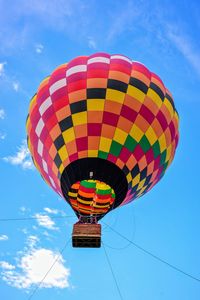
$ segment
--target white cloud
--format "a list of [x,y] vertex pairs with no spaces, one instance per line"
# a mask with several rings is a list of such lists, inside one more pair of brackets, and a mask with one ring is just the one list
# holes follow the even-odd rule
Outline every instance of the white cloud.
[[37,218],[37,221],[38,225],[43,227],[47,229],[54,230],[58,230],[57,226],[56,228],[55,226],[55,222],[47,215],[45,215],[41,213],[37,213],[33,216]]
[[0,133],[0,140],[4,140],[6,138],[6,134],[1,132]]
[[33,164],[31,158],[30,153],[26,144],[26,141],[23,141],[21,146],[18,149],[17,153],[13,156],[8,156],[3,158],[3,160],[13,165],[18,165],[22,167],[24,169],[33,169]]
[[14,266],[9,263],[5,261],[0,261],[0,267],[5,270],[11,270],[15,269],[15,266]]
[[[34,240],[34,243],[30,244],[28,249],[26,247],[24,252],[18,252],[18,256],[16,258],[17,264],[18,265],[14,266],[5,261],[0,262],[0,266],[2,270],[1,275],[2,279],[9,285],[15,287],[19,289],[28,289],[34,286],[38,286],[38,284],[40,288],[66,288],[70,286],[69,281],[70,269],[64,266],[65,262],[61,254],[56,251],[50,249],[42,248],[36,248],[35,245],[38,238],[34,236],[30,236],[28,239],[29,242]],[[43,281],[41,281],[49,270],[49,272]],[[53,268],[50,270],[51,266]]]
[[43,52],[44,48],[45,47],[41,44],[37,44],[36,43],[35,48],[36,53],[41,54]]
[[2,119],[2,121],[5,117],[5,113],[4,109],[0,109],[0,119]]
[[0,77],[4,75],[5,73],[5,68],[6,62],[1,62],[0,65]]
[[44,211],[48,212],[47,213],[53,214],[57,214],[60,212],[56,209],[53,209],[46,207],[45,206]]
[[12,85],[14,90],[17,92],[19,91],[19,83],[17,82],[13,82]]
[[4,235],[0,235],[0,241],[4,241],[8,240],[8,236],[3,234]]

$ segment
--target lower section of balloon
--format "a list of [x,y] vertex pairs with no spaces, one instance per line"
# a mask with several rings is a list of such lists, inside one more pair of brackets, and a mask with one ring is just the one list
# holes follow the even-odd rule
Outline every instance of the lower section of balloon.
[[114,164],[106,160],[98,158],[86,158],[75,161],[66,167],[61,177],[61,186],[63,195],[74,211],[81,222],[86,222],[95,223],[111,210],[119,206],[123,201],[126,196],[128,189],[128,185],[126,177],[122,170]]

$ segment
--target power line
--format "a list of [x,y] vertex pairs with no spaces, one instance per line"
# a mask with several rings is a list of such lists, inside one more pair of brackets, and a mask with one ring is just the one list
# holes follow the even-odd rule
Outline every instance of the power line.
[[40,287],[41,285],[44,281],[47,276],[53,268],[54,266],[57,262],[66,248],[68,244],[71,239],[71,237],[65,244],[61,251],[59,251],[59,254],[54,261],[48,270],[43,277],[39,283],[33,291],[31,295],[29,296],[28,300],[32,299],[35,294]]
[[[44,219],[48,216],[49,217],[48,215],[43,215],[35,217],[30,217],[14,218],[2,218],[1,217],[0,222],[13,221],[22,221],[31,220]],[[74,217],[76,216],[69,216],[65,215],[67,216],[52,216],[49,218],[54,219],[70,218]]]
[[200,279],[186,272],[175,266],[170,263],[169,263],[165,260],[152,253],[139,245],[129,239],[114,229],[109,225],[104,222],[103,223],[105,224],[114,232],[122,238],[128,241],[137,248],[150,256],[166,265],[171,268],[194,280],[198,282],[200,282]]
[[104,245],[103,240],[102,243],[105,254],[106,258],[112,274],[113,278],[119,294],[120,299],[123,300],[123,299],[118,283],[112,267],[110,260]]

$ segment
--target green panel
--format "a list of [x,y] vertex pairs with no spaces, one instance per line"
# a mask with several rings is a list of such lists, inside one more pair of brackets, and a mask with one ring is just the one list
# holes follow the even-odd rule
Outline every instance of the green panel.
[[137,144],[138,144],[136,140],[134,139],[129,135],[128,135],[124,145],[126,148],[133,152]]
[[151,146],[146,136],[144,135],[140,141],[139,143],[145,154],[148,150],[149,150]]
[[159,143],[157,140],[152,147],[153,149],[154,154],[154,158],[157,158],[160,154],[160,148]]
[[165,162],[166,158],[166,152],[167,154],[166,150],[164,150],[161,155],[160,158],[160,163],[162,166]]
[[96,188],[96,182],[89,182],[86,180],[82,180],[80,183],[81,186],[88,188]]
[[103,159],[107,159],[108,153],[103,151],[100,151],[99,149],[98,153],[98,157]]
[[122,148],[122,145],[119,143],[113,140],[111,145],[110,152],[112,154],[115,156],[118,156],[119,155]]
[[111,194],[111,188],[106,190],[100,189],[96,189],[96,194],[103,195],[107,195]]

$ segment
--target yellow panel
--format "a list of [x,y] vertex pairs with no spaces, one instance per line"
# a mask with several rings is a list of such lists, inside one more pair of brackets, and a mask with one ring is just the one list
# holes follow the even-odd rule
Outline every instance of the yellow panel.
[[112,89],[107,89],[106,94],[106,99],[114,101],[122,104],[124,102],[125,94],[124,92],[123,94],[123,92]]
[[75,140],[75,136],[74,129],[72,128],[70,128],[68,129],[63,132],[62,133],[65,143],[67,143],[73,140]]
[[91,157],[98,157],[98,150],[88,150],[88,156]]
[[128,184],[129,183],[130,183],[132,179],[132,176],[130,172],[129,172],[127,176],[126,176]]
[[156,142],[158,138],[155,133],[152,127],[150,126],[147,130],[145,134],[150,144],[152,145]]
[[87,112],[79,112],[81,113],[73,114],[72,113],[73,124],[74,126],[84,124],[88,123],[87,122]]
[[61,159],[63,162],[68,156],[68,152],[67,154],[66,146],[65,145],[61,147],[58,152]]
[[31,110],[32,108],[36,103],[37,94],[35,94],[32,98],[29,105],[29,111],[31,114]]
[[155,91],[150,88],[149,87],[147,94],[147,96],[151,98],[156,104],[159,108],[161,107],[163,102],[162,101],[161,99]]
[[136,175],[132,181],[132,187],[133,187],[139,183],[140,179],[140,174],[137,175],[137,177]]
[[78,192],[74,193],[69,191],[68,194],[68,196],[75,197],[77,197]]
[[115,133],[113,139],[121,144],[124,144],[128,134],[122,130],[118,128],[116,128]]
[[142,193],[143,193],[146,188],[146,186],[144,186],[137,195],[138,198]]
[[160,146],[160,151],[163,152],[166,148],[167,147],[166,142],[165,134],[164,133],[159,137],[158,141]]
[[61,166],[59,168],[59,172],[62,174],[64,170],[64,165],[62,163]]
[[133,125],[129,134],[130,134],[130,136],[134,138],[137,142],[139,142],[144,134],[144,133],[139,127],[134,124]]
[[170,159],[172,151],[172,146],[170,143],[170,145],[167,149],[166,157],[165,161],[168,161]]
[[179,124],[179,117],[177,112],[175,110],[174,117],[177,121]]
[[87,110],[90,111],[102,111],[104,110],[104,106],[105,100],[103,99],[88,99],[87,102]]
[[142,103],[144,102],[145,94],[141,91],[135,87],[134,87],[130,85],[128,85],[128,87],[127,94],[138,100]]
[[139,184],[137,188],[137,191],[141,189],[144,185],[146,178],[144,178]]
[[167,108],[170,114],[171,118],[173,117],[174,113],[174,111],[170,101],[166,98],[164,100],[164,104]]
[[99,150],[106,152],[109,152],[112,140],[104,137],[101,137],[100,141]]
[[[91,201],[86,200],[86,201],[82,199],[81,200],[78,196],[77,198],[77,202],[80,203],[84,204],[88,206],[88,209],[90,209],[90,204],[92,203],[92,199]],[[84,208],[87,209],[87,207]]]

